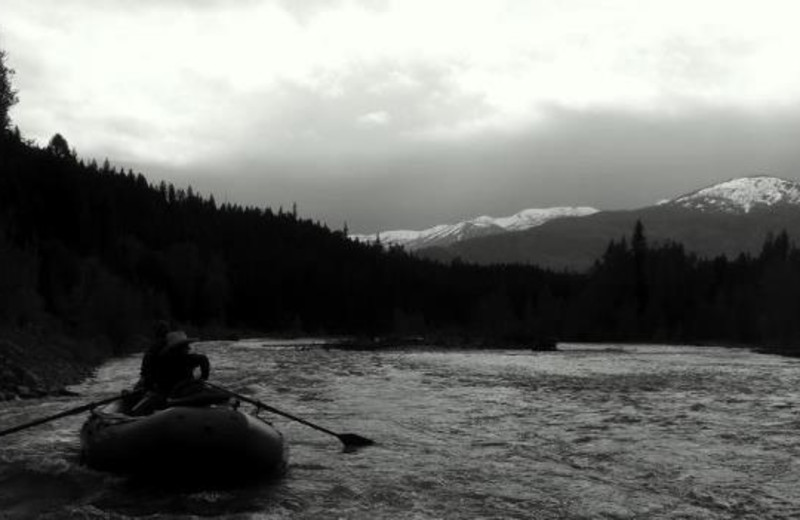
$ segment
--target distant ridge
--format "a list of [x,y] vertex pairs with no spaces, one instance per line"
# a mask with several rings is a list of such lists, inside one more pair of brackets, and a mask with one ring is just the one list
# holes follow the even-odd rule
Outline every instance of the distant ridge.
[[629,236],[637,219],[643,222],[648,239],[655,241],[673,241],[681,244],[689,251],[704,257],[723,255],[731,257],[744,253],[755,254],[759,252],[768,233],[777,233],[785,229],[794,240],[800,240],[800,182],[762,175],[732,179],[647,207],[633,210],[601,211],[579,218],[550,220],[539,226],[515,233],[504,233],[458,241],[444,247],[427,247],[416,252],[421,256],[446,261],[456,259],[481,264],[515,263],[532,264],[555,269],[586,270],[604,253],[610,241]]
[[596,208],[586,207],[554,207],[541,209],[527,209],[508,217],[495,218],[488,216],[481,216],[473,219],[452,224],[443,224],[419,231],[409,230],[399,230],[385,231],[373,234],[352,234],[349,238],[362,242],[373,243],[377,241],[387,246],[400,246],[411,251],[431,247],[444,247],[464,240],[514,231],[521,231],[533,228],[555,219],[587,216],[598,212]]
[[[371,234],[352,234],[350,238],[359,242],[373,243],[377,241],[386,246],[400,246],[410,251],[439,247],[446,247],[468,240],[516,231],[525,231],[557,219],[595,215],[600,210],[590,207],[554,207],[539,209],[526,209],[508,217],[498,217],[482,216],[453,224],[442,224],[421,230],[392,230]],[[706,212],[719,212],[731,214],[743,214],[755,209],[764,209],[800,205],[800,183],[793,181],[765,175],[758,175],[733,179],[694,191],[676,198],[658,202],[656,206],[691,209]]]
[[753,176],[734,179],[702,189],[663,203],[703,211],[717,211],[733,213],[748,213],[755,208],[768,208],[783,205],[800,205],[800,183],[770,176]]

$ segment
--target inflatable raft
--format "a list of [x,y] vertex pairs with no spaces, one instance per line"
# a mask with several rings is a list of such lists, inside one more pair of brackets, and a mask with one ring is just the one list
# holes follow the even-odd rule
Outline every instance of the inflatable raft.
[[119,402],[94,410],[83,426],[81,432],[82,459],[86,465],[94,469],[163,480],[193,483],[200,482],[229,483],[280,476],[285,470],[288,458],[288,450],[282,434],[269,423],[256,416],[250,415],[228,402],[221,404],[198,406],[174,406],[140,417],[126,414]]

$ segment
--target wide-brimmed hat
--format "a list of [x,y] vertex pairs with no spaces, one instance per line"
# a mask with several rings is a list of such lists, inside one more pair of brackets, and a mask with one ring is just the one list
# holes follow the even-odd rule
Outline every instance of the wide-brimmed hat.
[[179,330],[168,332],[165,336],[165,345],[162,351],[164,353],[171,351],[176,348],[186,345],[187,346],[192,343],[198,341],[198,338],[189,338],[184,331]]

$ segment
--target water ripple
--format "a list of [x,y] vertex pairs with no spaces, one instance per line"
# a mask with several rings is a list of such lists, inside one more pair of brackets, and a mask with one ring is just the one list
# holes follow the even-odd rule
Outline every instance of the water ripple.
[[[253,340],[237,343],[209,343],[201,346],[212,361],[217,382],[341,433],[357,433],[377,440],[379,445],[345,454],[338,440],[281,417],[270,417],[289,438],[292,454],[288,475],[277,483],[224,492],[168,493],[82,468],[77,462],[77,431],[83,418],[69,418],[9,437],[0,448],[0,508],[3,518],[191,518],[197,516],[235,518],[414,518],[800,518],[800,445],[797,415],[800,381],[797,361],[736,350],[691,347],[567,345],[563,352],[537,353],[506,351],[464,352],[403,351],[372,353],[326,350],[310,339],[288,345],[276,340]],[[0,403],[0,420],[4,426],[42,416],[118,391],[136,380],[140,356],[111,361],[77,389],[82,398]]]

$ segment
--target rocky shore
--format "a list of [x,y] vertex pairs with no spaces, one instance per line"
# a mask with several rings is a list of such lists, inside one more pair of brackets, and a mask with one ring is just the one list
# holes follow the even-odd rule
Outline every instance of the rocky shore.
[[0,332],[0,400],[40,397],[51,395],[75,395],[65,387],[79,382],[89,376],[94,368],[110,355],[110,349],[98,341],[80,341],[51,334],[10,332]]

